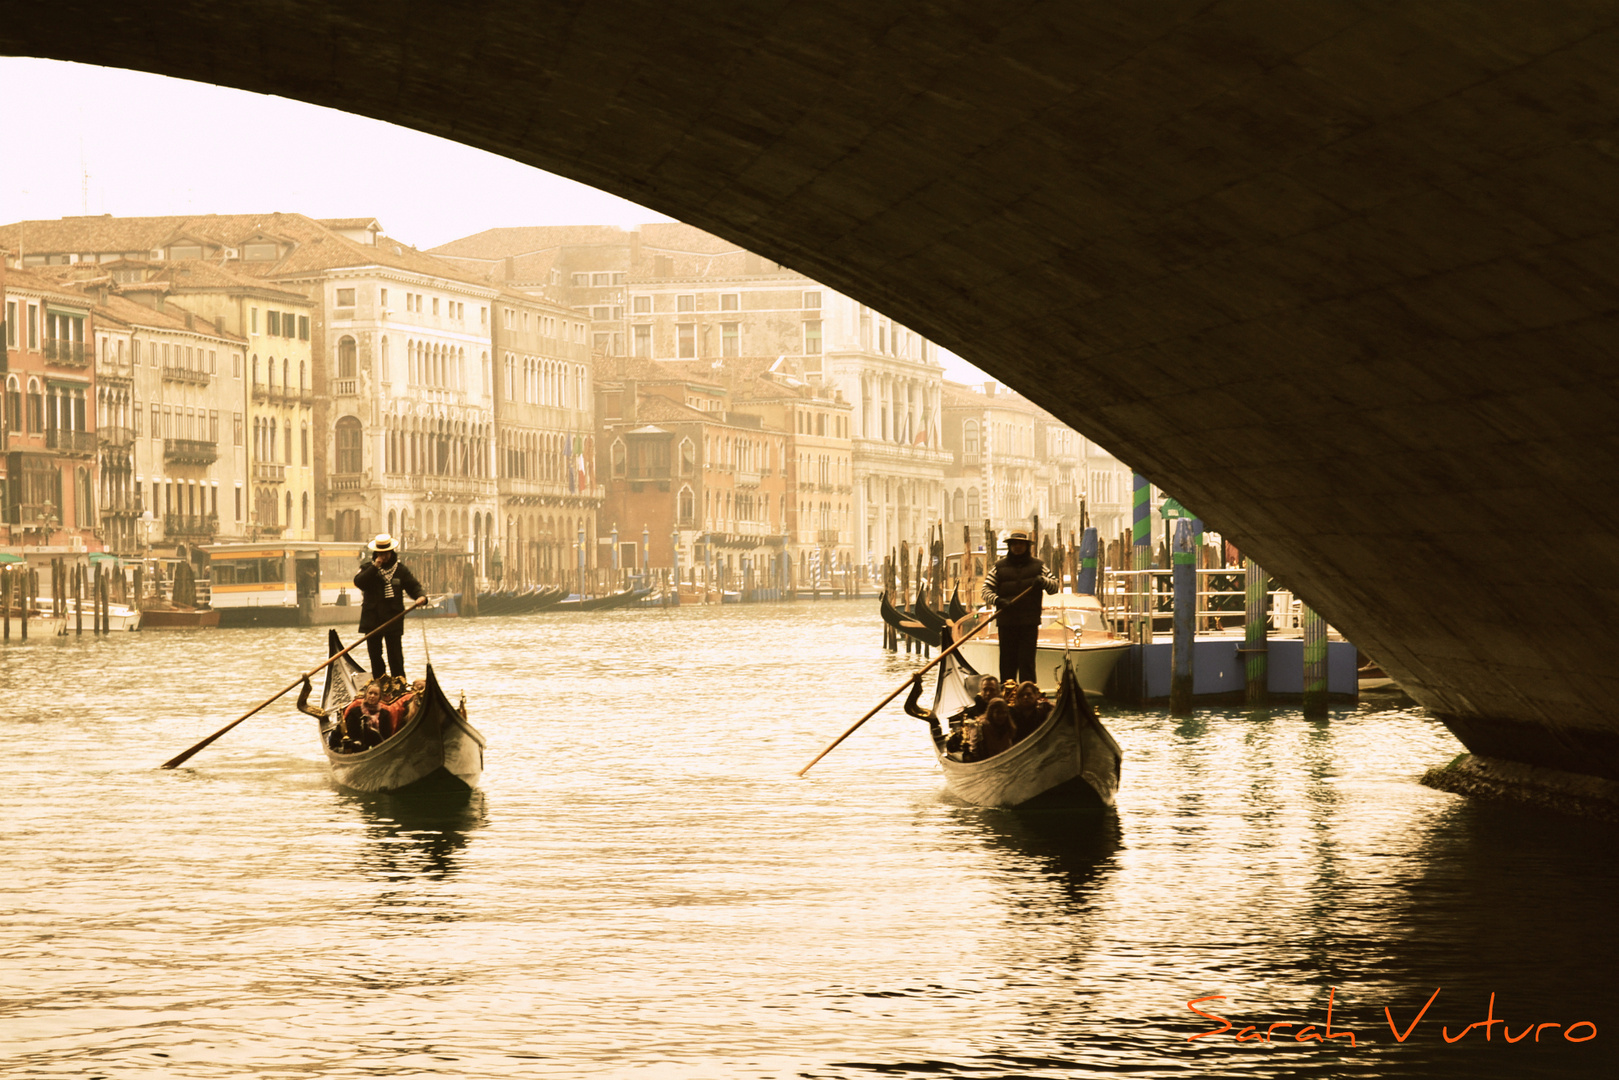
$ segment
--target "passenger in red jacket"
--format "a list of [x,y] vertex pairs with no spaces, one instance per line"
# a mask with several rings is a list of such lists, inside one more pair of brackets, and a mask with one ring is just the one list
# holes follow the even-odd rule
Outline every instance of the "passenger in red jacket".
[[374,680],[366,685],[362,698],[349,706],[344,715],[344,750],[349,751],[370,748],[379,744],[394,733],[395,727],[394,718],[391,709],[382,703],[381,688],[378,682]]

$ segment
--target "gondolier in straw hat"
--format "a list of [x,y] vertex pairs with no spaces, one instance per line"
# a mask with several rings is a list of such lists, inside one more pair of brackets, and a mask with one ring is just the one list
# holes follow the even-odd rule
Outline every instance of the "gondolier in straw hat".
[[1036,650],[1043,603],[1042,592],[1055,594],[1060,586],[1055,578],[1031,552],[1029,533],[1013,530],[1006,539],[1007,554],[994,565],[984,579],[982,597],[999,611],[998,628],[1001,680],[1036,681]]
[[[363,634],[375,629],[403,611],[407,594],[413,601],[425,595],[415,576],[399,559],[397,541],[387,533],[377,535],[368,545],[370,556],[352,580],[363,596],[359,630]],[[379,679],[388,673],[401,678],[405,676],[402,645],[403,619],[367,641],[373,676]],[[384,667],[384,646],[388,665]]]

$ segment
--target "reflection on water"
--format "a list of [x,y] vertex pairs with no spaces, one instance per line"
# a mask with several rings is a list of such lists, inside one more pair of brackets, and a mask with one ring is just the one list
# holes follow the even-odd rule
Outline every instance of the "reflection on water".
[[1040,875],[1056,888],[1055,894],[1045,899],[1060,899],[1063,914],[1079,917],[1088,909],[1100,878],[1116,866],[1115,860],[1122,843],[1121,825],[1114,810],[1041,809],[1018,810],[962,808],[963,825],[972,827],[986,850],[1002,855],[1000,864],[1009,874]]
[[361,872],[397,884],[407,884],[418,879],[442,880],[460,869],[460,854],[469,842],[472,833],[488,823],[487,795],[484,791],[417,794],[409,797],[344,791],[339,793],[340,804],[351,808],[368,823],[364,835],[366,842],[359,851]]
[[[0,652],[0,828],[6,916],[0,927],[0,1069],[17,1076],[873,1077],[920,1076],[1569,1077],[1604,1075],[1618,1030],[1604,981],[1617,960],[1610,921],[1619,868],[1611,829],[1465,802],[1418,786],[1422,770],[1455,755],[1455,740],[1420,712],[1366,705],[1310,722],[1291,709],[1206,711],[1187,718],[1101,708],[1126,757],[1117,811],[999,811],[962,806],[945,795],[923,728],[894,708],[876,717],[800,780],[793,773],[916,665],[878,650],[877,620],[864,605],[836,603],[477,620],[417,626],[406,639],[414,663],[425,632],[441,679],[490,740],[483,793],[425,801],[358,795],[334,787],[308,719],[279,702],[173,773],[154,768],[326,655],[320,631],[274,630],[56,640]],[[1485,1017],[1491,992],[1513,1035],[1527,1023],[1596,1023],[1596,1040],[1443,1038]],[[1273,1043],[1239,1042],[1186,1008],[1198,998],[1241,1025],[1284,1025]],[[1285,1037],[1324,1019],[1329,999],[1354,1048]],[[1390,1036],[1383,1007],[1407,1024],[1438,987],[1441,992],[1405,1043]]]

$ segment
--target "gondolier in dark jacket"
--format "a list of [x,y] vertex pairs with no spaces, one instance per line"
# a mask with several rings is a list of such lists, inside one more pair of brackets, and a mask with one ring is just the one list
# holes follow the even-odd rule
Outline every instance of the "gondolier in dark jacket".
[[1034,681],[1036,677],[1036,650],[1043,603],[1042,592],[1054,594],[1060,589],[1057,580],[1030,551],[1030,539],[1027,532],[1013,531],[1006,539],[1007,554],[994,565],[984,579],[982,596],[999,611],[998,628],[1001,679],[1003,683],[1013,680]]
[[[423,597],[423,590],[414,575],[399,559],[396,541],[388,534],[380,534],[368,546],[371,556],[352,581],[363,597],[359,629],[362,634],[370,632],[404,611],[406,595],[415,600]],[[402,648],[403,620],[399,620],[367,641],[373,676],[378,679],[389,673],[402,679],[405,673]],[[388,665],[384,667],[384,647]]]

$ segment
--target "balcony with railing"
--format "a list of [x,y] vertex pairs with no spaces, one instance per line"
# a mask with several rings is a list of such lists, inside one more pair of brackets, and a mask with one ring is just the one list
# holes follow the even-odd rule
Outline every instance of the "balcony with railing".
[[58,366],[86,367],[94,359],[94,349],[89,343],[58,338],[47,337],[42,340],[42,354],[46,360]]
[[210,537],[218,530],[218,518],[216,514],[199,515],[168,513],[163,516],[165,535],[169,537]]
[[329,488],[332,492],[357,492],[363,490],[364,479],[362,474],[334,474],[330,477]]
[[101,354],[97,359],[95,366],[96,378],[99,383],[110,386],[126,386],[132,383],[134,372],[131,362],[127,359],[119,359],[115,355]]
[[357,378],[341,378],[331,381],[332,392],[335,397],[357,396]]
[[179,365],[164,365],[161,370],[161,376],[164,381],[186,383],[203,386],[207,386],[213,376],[206,371],[198,368]]
[[251,392],[253,400],[258,401],[268,400],[270,394],[270,389],[267,384],[255,380],[252,385]]
[[760,473],[756,471],[746,471],[738,470],[735,474],[734,480],[736,485],[743,487],[755,487],[760,486],[762,478]]
[[139,517],[143,510],[142,500],[129,490],[116,490],[103,496],[98,508],[103,517]]
[[97,437],[95,433],[79,431],[62,428],[51,428],[46,431],[46,448],[65,454],[90,456],[95,453],[97,446]]
[[[296,400],[303,405],[312,405],[314,401],[314,392],[312,388],[306,387],[300,387],[296,392]],[[289,391],[289,400],[293,392]]]
[[[493,497],[496,493],[495,480],[484,478],[418,474],[408,475],[391,474],[383,477],[383,484],[387,489],[418,492],[434,498],[456,496]],[[334,490],[344,490],[335,487],[338,476],[334,478]],[[360,490],[357,485],[353,490]]]
[[835,529],[823,529],[816,531],[817,543],[823,545],[837,545],[840,541],[839,531]]
[[279,483],[284,483],[286,478],[286,468],[285,464],[267,463],[253,463],[253,477],[256,482]]
[[101,446],[112,448],[126,448],[132,446],[135,440],[135,434],[132,428],[125,426],[102,426],[95,432]]
[[218,459],[217,442],[205,440],[167,438],[164,442],[164,457],[166,462],[178,464],[193,464],[204,465],[211,464]]

